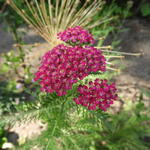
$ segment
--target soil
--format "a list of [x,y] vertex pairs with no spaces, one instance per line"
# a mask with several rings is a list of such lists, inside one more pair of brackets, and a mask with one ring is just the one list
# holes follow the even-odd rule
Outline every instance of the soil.
[[[135,19],[137,20],[127,20],[124,26],[124,27],[128,29],[129,30],[121,34],[117,37],[122,40],[121,47],[121,51],[123,52],[138,53],[142,53],[141,57],[136,57],[130,56],[126,57],[126,58],[123,63],[125,63],[126,67],[126,68],[121,75],[126,74],[127,74],[130,76],[135,78],[135,80],[139,82],[138,85],[145,86],[150,88],[150,84],[148,84],[150,80],[150,22],[146,22],[145,20],[141,20]],[[131,81],[130,79],[126,78],[126,79]]]
[[7,133],[8,140],[9,142],[15,144],[13,145],[19,144],[23,144],[25,143],[27,139],[35,138],[40,135],[42,131],[44,131],[47,127],[47,125],[42,123],[40,120],[32,120],[32,121],[21,123],[17,123],[10,129],[8,135]]
[[[124,60],[122,60],[122,62],[125,66],[126,67],[122,72],[121,74],[115,77],[116,82],[120,92],[120,96],[124,97],[124,100],[129,100],[136,101],[139,97],[141,93],[141,90],[148,91],[150,92],[150,23],[145,20],[135,19],[131,20],[126,20],[126,21],[123,27],[127,29],[127,31],[119,34],[118,37],[122,41],[120,45],[120,51],[124,52],[133,53],[141,53],[141,56],[135,57],[137,56],[126,56]],[[150,107],[150,98],[145,95],[143,95],[143,100],[146,105],[146,106]]]
[[[125,52],[136,53],[140,53],[143,55],[136,57],[138,56],[126,56],[125,59],[121,60],[121,64],[125,65],[125,69],[119,75],[115,76],[114,80],[116,81],[117,86],[119,90],[119,96],[122,97],[115,105],[114,108],[115,111],[119,111],[126,100],[134,102],[135,101],[139,98],[141,93],[141,89],[147,90],[150,91],[150,23],[144,20],[138,19],[134,19],[130,20],[126,20],[126,21],[123,27],[127,29],[126,31],[118,34],[118,39],[122,41],[120,45],[120,51]],[[23,38],[25,42],[25,43],[30,44],[40,43],[40,44],[33,48],[31,52],[29,52],[26,59],[28,63],[35,67],[32,68],[37,68],[34,66],[37,66],[40,58],[45,52],[49,50],[49,45],[34,32],[31,30],[27,30],[23,28],[19,30],[23,30],[27,31]],[[13,48],[14,40],[13,42],[12,36],[8,33],[4,32],[2,28],[1,27],[5,25],[0,25],[0,52],[7,52],[11,49]],[[10,131],[15,132],[20,131],[18,132],[22,133],[20,130],[22,129],[24,133],[22,134],[26,133],[25,137],[31,137],[30,130],[34,129],[35,133],[37,128],[37,134],[39,134],[39,131],[40,125],[35,128],[32,122],[31,121],[31,126],[29,130],[29,128],[19,127],[17,125]],[[144,104],[145,102],[147,106],[150,106],[150,98],[145,95],[144,94],[143,98]],[[28,133],[30,135],[26,135]],[[29,47],[24,47],[27,48]]]
[[[0,24],[0,53],[7,52],[10,50],[14,49],[14,46],[15,42],[12,35],[8,32],[4,29],[6,29],[6,25],[4,24]],[[20,27],[19,29],[19,33],[23,34],[22,35],[23,40],[25,44],[31,44],[40,43],[38,42],[42,43],[45,41],[39,36],[38,35],[38,34],[31,29],[29,29],[25,27]]]

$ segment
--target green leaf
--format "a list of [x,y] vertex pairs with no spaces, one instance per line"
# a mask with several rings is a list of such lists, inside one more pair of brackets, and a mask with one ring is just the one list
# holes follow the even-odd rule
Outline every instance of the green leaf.
[[12,58],[8,61],[15,62],[20,62],[21,58],[20,60],[20,57],[14,57]]
[[3,73],[7,73],[10,69],[8,64],[3,64],[0,69],[1,72]]
[[146,109],[144,107],[144,103],[141,102],[137,104],[136,107],[137,109],[141,111],[141,110]]
[[141,6],[141,12],[143,16],[147,16],[150,15],[150,3],[146,2],[148,3],[143,3]]

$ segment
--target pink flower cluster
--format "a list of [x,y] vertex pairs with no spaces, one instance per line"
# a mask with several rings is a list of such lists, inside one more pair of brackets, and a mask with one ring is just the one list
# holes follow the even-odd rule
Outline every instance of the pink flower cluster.
[[94,44],[95,42],[95,41],[92,35],[87,31],[83,29],[79,26],[77,26],[73,28],[70,28],[66,30],[63,32],[58,33],[58,38],[63,41],[68,43],[71,44],[73,43],[77,45],[86,44]]
[[[93,44],[95,41],[90,33],[78,26],[76,27],[67,29],[67,30],[58,34],[58,38],[65,42],[75,46],[68,46],[61,44],[55,47],[44,55],[42,59],[41,65],[35,75],[34,81],[38,80],[41,86],[41,90],[50,93],[56,92],[60,96],[66,95],[68,90],[72,89],[73,84],[78,82],[78,80],[82,80],[92,72],[96,72],[99,71],[104,72],[106,69],[106,60],[101,51],[95,48],[90,46],[86,46],[82,47],[81,44]],[[84,106],[91,110],[102,109],[100,110],[106,111],[109,106],[114,103],[112,102],[117,99],[116,88],[114,83],[110,84],[107,83],[107,80],[96,79],[94,82],[89,82],[89,85],[80,85],[78,88],[79,96],[73,99],[76,103]]]
[[44,55],[42,59],[42,63],[38,71],[35,75],[35,79],[33,80],[40,80],[41,90],[50,93],[56,92],[59,96],[65,95],[67,90],[72,89],[72,85],[78,81],[79,79],[81,80],[85,77],[91,72],[95,72],[100,71],[104,72],[106,68],[106,63],[105,59],[100,50],[97,49],[93,47],[86,47],[74,46],[76,47],[67,46],[60,44]]
[[116,95],[117,90],[114,83],[113,83],[109,85],[107,82],[107,80],[104,80],[96,79],[94,82],[90,81],[88,86],[84,85],[81,85],[78,87],[79,97],[73,99],[76,103],[86,107],[90,110],[96,110],[98,108],[104,111],[106,111],[109,106],[114,103],[112,102],[117,99],[117,93]]

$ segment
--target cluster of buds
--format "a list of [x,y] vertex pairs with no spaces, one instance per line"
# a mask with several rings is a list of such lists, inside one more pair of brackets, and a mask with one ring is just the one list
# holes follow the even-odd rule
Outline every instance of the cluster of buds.
[[97,49],[89,46],[84,48],[79,46],[72,47],[70,46],[66,46],[62,44],[60,44],[44,55],[42,59],[42,64],[39,69],[37,73],[34,75],[36,76],[35,80],[40,80],[40,85],[42,86],[41,90],[47,92],[51,93],[56,92],[59,96],[66,95],[67,90],[72,89],[72,85],[78,81],[79,80],[81,80],[87,76],[92,72],[95,72],[100,71],[104,72],[106,68],[106,64],[105,59],[101,52]]
[[68,29],[63,32],[58,33],[58,38],[63,41],[70,44],[82,45],[83,44],[94,44],[95,42],[94,38],[93,38],[92,34],[91,34],[86,30],[83,29],[79,26],[75,26],[77,27],[71,28]]
[[78,104],[88,108],[90,110],[95,110],[99,108],[100,109],[104,111],[106,111],[109,106],[114,103],[112,102],[117,99],[117,93],[116,95],[117,90],[114,83],[113,83],[109,85],[107,80],[103,80],[97,79],[93,82],[91,80],[88,85],[80,85],[78,88],[79,96],[77,98],[73,98],[77,105]]

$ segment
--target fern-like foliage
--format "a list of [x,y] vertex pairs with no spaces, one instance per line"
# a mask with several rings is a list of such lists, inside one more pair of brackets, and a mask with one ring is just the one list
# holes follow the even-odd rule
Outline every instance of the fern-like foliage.
[[63,150],[70,150],[68,149],[77,150],[92,150],[90,149],[96,150],[100,149],[105,150],[149,150],[149,143],[144,142],[144,137],[150,135],[148,127],[148,123],[150,119],[147,114],[148,113],[142,114],[146,110],[143,104],[140,101],[132,110],[126,111],[124,110],[118,114],[113,115],[109,115],[100,111],[89,111],[82,107],[77,107],[73,101],[72,102],[71,95],[69,99],[65,98],[62,99],[58,97],[55,97],[55,101],[45,105],[45,109],[41,109],[39,117],[49,125],[46,131],[44,131],[42,135],[35,139],[29,140],[26,144],[18,148],[31,149],[35,145],[39,145],[40,149]]

